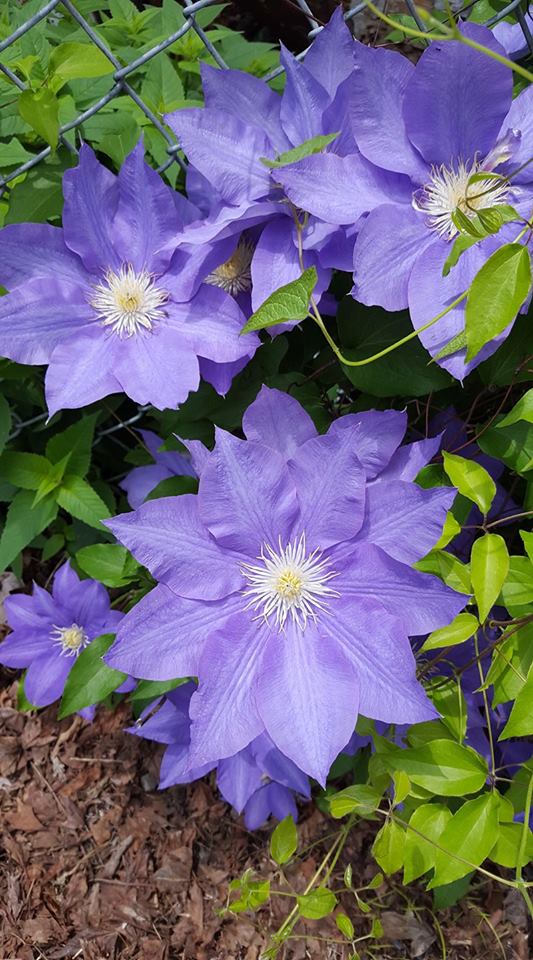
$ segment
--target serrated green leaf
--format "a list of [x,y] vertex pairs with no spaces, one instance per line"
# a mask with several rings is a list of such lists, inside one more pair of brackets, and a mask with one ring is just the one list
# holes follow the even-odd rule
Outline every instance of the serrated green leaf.
[[3,479],[16,486],[26,490],[38,490],[41,483],[49,476],[51,465],[46,458],[36,454],[13,451],[5,451],[0,458],[0,474]]
[[498,534],[486,534],[474,542],[471,553],[471,577],[475,598],[478,606],[480,622],[484,622],[497,599],[509,571],[509,556],[505,540]]
[[72,516],[97,529],[103,530],[101,520],[110,518],[110,512],[104,502],[87,482],[78,476],[68,476],[57,492],[57,503]]
[[496,484],[486,469],[474,461],[443,451],[444,468],[450,479],[459,492],[473,501],[484,515],[488,513],[496,492]]
[[127,679],[128,675],[107,666],[102,659],[114,640],[114,634],[105,634],[92,640],[90,644],[86,646],[75,660],[67,678],[57,717],[62,719],[82,709],[96,704],[102,701]]
[[531,285],[531,266],[529,252],[527,248],[518,243],[510,243],[501,247],[489,257],[474,278],[468,293],[465,314],[465,327],[467,342],[467,360],[471,360],[477,355],[484,345],[492,340],[507,327],[515,317],[528,295]]
[[477,618],[471,614],[467,613],[460,613],[455,618],[448,626],[433,631],[428,637],[421,648],[421,652],[447,647],[451,647],[464,642],[474,635],[479,627],[479,622]]
[[310,298],[318,279],[315,267],[310,267],[297,279],[283,286],[270,295],[258,309],[249,319],[242,329],[241,334],[255,331],[286,322],[304,320],[308,315]]
[[337,899],[334,893],[325,887],[319,887],[307,894],[297,897],[297,903],[301,916],[307,919],[319,920],[330,914],[334,910],[337,903]]
[[301,144],[281,154],[275,159],[271,159],[264,157],[259,158],[266,167],[275,168],[284,167],[312,155],[320,152],[339,136],[339,132],[326,135],[318,135],[305,141]]
[[84,477],[89,469],[91,458],[91,452],[95,426],[97,415],[85,416],[62,432],[54,435],[48,442],[46,448],[46,457],[55,464],[68,456],[68,473]]
[[270,845],[270,853],[272,858],[278,865],[282,865],[289,861],[297,849],[298,843],[297,830],[292,816],[288,815],[277,825],[272,834]]
[[[500,806],[497,799],[492,793],[486,793],[481,796],[464,803],[445,827],[440,837],[439,844],[444,850],[438,850],[435,859],[435,871],[433,879],[429,885],[429,889],[456,881],[469,873],[475,867],[480,866],[489,855],[497,840],[499,831],[498,811]],[[460,856],[467,864],[455,858],[454,854]]]

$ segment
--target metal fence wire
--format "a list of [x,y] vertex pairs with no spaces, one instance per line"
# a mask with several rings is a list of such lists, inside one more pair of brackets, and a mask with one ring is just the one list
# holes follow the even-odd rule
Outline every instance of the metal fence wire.
[[[197,20],[198,12],[218,2],[218,0],[183,0],[183,14],[185,21],[176,31],[132,61],[123,66],[76,5],[76,0],[50,0],[0,43],[0,71],[22,92],[27,86],[1,59],[3,52],[29,31],[39,31],[39,24],[47,18],[60,16],[65,10],[83,30],[89,39],[107,58],[115,69],[111,76],[111,86],[108,92],[72,120],[60,127],[60,142],[69,150],[75,152],[75,147],[64,137],[68,132],[77,129],[118,96],[128,95],[166,141],[168,158],[158,168],[161,173],[174,163],[184,168],[184,162],[179,153],[180,147],[172,133],[161,121],[130,84],[129,79],[138,68],[148,63],[189,32],[194,31],[220,69],[226,69],[227,65]],[[533,55],[533,37],[528,24],[529,20],[524,0],[511,0],[511,2],[486,22],[489,27],[513,13],[521,26],[524,37],[524,46]],[[0,198],[8,189],[8,184],[37,165],[51,153],[51,146],[46,146],[28,160],[0,177]],[[294,0],[306,16],[309,26],[308,36],[310,41],[322,30],[306,0]],[[411,15],[422,31],[426,29],[424,22],[419,18],[414,0],[404,0],[406,13]],[[366,4],[363,0],[345,12],[345,20],[350,23],[365,11]],[[467,16],[475,4],[470,4],[462,7],[462,14]],[[264,79],[270,79],[282,72],[282,68],[277,68]],[[297,56],[305,57],[308,47]]]

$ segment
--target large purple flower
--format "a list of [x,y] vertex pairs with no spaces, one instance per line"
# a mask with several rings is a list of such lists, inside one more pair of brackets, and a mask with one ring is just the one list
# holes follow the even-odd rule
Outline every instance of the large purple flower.
[[140,430],[139,432],[145,445],[153,457],[154,463],[137,467],[130,471],[120,483],[121,488],[125,490],[130,505],[134,508],[139,507],[150,493],[164,480],[177,476],[197,476],[189,459],[176,451],[162,451],[163,440],[151,430]]
[[208,377],[218,386],[217,368],[244,364],[258,343],[256,336],[238,336],[246,319],[232,296],[216,286],[203,282],[221,259],[231,254],[232,241],[192,248],[183,241],[183,227],[201,213],[183,197],[171,190],[143,160],[143,149],[140,143],[125,161],[117,177],[99,163],[88,146],[81,147],[78,167],[66,172],[63,181],[65,200],[62,229],[45,224],[15,224],[0,230],[0,281],[11,293],[0,301],[0,354],[24,364],[47,364],[46,393],[50,414],[61,408],[82,407],[111,393],[124,391],[136,402],[174,408],[197,386],[205,363]]
[[295,794],[308,798],[310,794],[309,780],[296,765],[279,751],[266,734],[260,735],[235,756],[192,769],[189,762],[190,743],[190,701],[195,689],[194,683],[187,683],[166,694],[166,698],[155,714],[152,706],[146,709],[147,719],[128,730],[135,735],[167,745],[161,764],[160,777],[160,789],[176,784],[188,783],[200,778],[213,769],[217,768],[217,785],[225,800],[232,805],[239,814],[244,812],[245,825],[250,829],[257,829],[271,814],[280,820],[290,814],[297,820]]
[[[91,579],[80,580],[67,561],[55,574],[51,594],[34,583],[32,596],[20,594],[7,597],[4,603],[8,624],[12,631],[0,645],[0,663],[8,667],[27,669],[24,686],[26,695],[32,704],[40,707],[48,705],[61,697],[68,675],[80,652],[94,639],[102,634],[116,631],[123,614],[110,608],[109,594],[101,584]],[[131,681],[126,681],[118,690],[125,693],[135,684]],[[83,715],[92,716],[90,707]]]
[[[366,196],[368,215],[360,227],[354,249],[354,296],[365,305],[376,304],[393,311],[409,308],[415,329],[428,322],[466,290],[484,262],[496,248],[519,233],[521,224],[508,225],[504,230],[467,250],[446,278],[442,269],[458,232],[451,216],[457,208],[470,217],[476,209],[510,202],[521,216],[530,217],[533,209],[533,166],[529,165],[509,181],[481,180],[468,185],[471,174],[515,171],[533,154],[533,85],[512,100],[512,72],[502,64],[458,42],[433,41],[415,66],[398,52],[357,45],[351,85],[350,123],[357,147],[374,171],[371,187],[360,176],[357,183],[352,156],[315,155],[276,172],[291,201],[328,222],[345,225],[358,217]],[[464,301],[419,337],[434,357],[464,328]],[[466,364],[464,348],[438,362],[459,379],[495,349],[505,333],[484,348],[470,364]],[[465,35],[501,54],[505,52],[488,28],[468,23],[461,28]],[[375,180],[389,191],[389,201],[375,201]]]
[[[203,109],[181,109],[165,118],[178,137],[190,164],[187,182],[188,196],[205,209],[205,222],[189,226],[185,237],[192,243],[233,235],[238,244],[233,258],[220,266],[211,281],[223,287],[239,283],[239,291],[250,291],[254,311],[275,290],[301,275],[295,212],[280,187],[279,169],[270,170],[262,159],[272,159],[321,134],[339,134],[326,149],[339,153],[356,150],[352,135],[347,128],[348,84],[353,68],[353,41],[339,9],[317,36],[303,63],[282,47],[281,60],[286,72],[286,86],[281,97],[263,81],[239,70],[220,70],[201,64],[205,104]],[[355,230],[309,219],[303,230],[303,266],[315,266],[318,274],[317,298],[328,288],[332,268],[351,269]],[[384,202],[388,195],[376,181],[374,202]],[[360,157],[363,174],[372,179],[371,165]],[[370,208],[362,204],[361,214]]]
[[292,397],[264,387],[242,419],[246,441],[220,430],[212,453],[195,444],[194,465],[200,475],[199,494],[150,501],[137,511],[109,520],[109,527],[160,582],[125,618],[107,659],[109,664],[146,679],[199,676],[200,685],[191,702],[191,765],[202,765],[237,753],[265,730],[278,748],[306,772],[324,783],[330,764],[350,738],[358,713],[390,722],[417,722],[435,714],[415,676],[415,663],[408,638],[448,623],[465,604],[465,597],[410,567],[436,543],[455,493],[451,488],[423,490],[412,479],[438,447],[439,439],[399,449],[406,427],[406,413],[372,411],[341,417],[324,436],[318,436],[310,418]]

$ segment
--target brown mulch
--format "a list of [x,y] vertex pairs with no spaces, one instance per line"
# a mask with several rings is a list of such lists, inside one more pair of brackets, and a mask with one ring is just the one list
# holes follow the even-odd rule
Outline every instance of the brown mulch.
[[[54,707],[35,715],[19,714],[15,707],[16,685],[6,673],[0,703],[0,960],[108,960],[257,960],[293,902],[279,896],[257,914],[224,914],[229,882],[250,867],[279,890],[283,882],[268,857],[268,829],[250,835],[207,781],[160,793],[156,790],[158,757],[154,747],[122,732],[130,717],[125,703],[114,713],[101,709],[92,725],[77,718],[57,722]],[[479,898],[438,916],[449,960],[528,960],[526,918],[520,898],[505,896],[502,887],[481,886]],[[417,957],[434,960],[443,956],[429,898],[421,889],[405,890],[390,880],[374,893],[373,912],[383,923],[384,936],[360,957],[390,959]],[[330,819],[310,805],[303,809],[299,829],[300,847],[312,847],[286,874],[288,882],[300,892],[314,872],[326,848],[315,842],[335,828]],[[339,943],[339,933],[331,919],[296,929],[302,936],[284,949],[283,960],[347,960],[350,951]],[[369,853],[374,827],[362,823],[350,838],[335,887],[341,887],[344,866],[351,861],[355,886],[367,882],[377,871]],[[358,937],[369,932],[370,920],[349,900],[342,905],[355,924]],[[303,936],[307,932],[315,937],[331,937],[336,944]]]

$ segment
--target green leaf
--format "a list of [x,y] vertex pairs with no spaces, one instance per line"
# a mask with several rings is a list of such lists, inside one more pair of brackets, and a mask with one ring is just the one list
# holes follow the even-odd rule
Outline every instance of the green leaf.
[[77,657],[68,675],[59,709],[58,718],[62,719],[84,708],[101,702],[111,693],[126,680],[128,675],[107,666],[102,659],[114,640],[114,634],[105,634],[94,639]]
[[431,573],[438,576],[449,586],[456,591],[461,592],[470,593],[471,589],[470,574],[469,567],[463,563],[450,553],[444,550],[432,550],[427,556],[414,564],[415,569],[424,572]]
[[[499,804],[497,797],[491,793],[486,793],[481,796],[466,802],[453,816],[442,832],[439,843],[445,850],[436,852],[434,877],[429,885],[429,889],[456,881],[469,873],[475,867],[480,866],[490,853],[496,842],[499,830],[498,814]],[[469,863],[464,863],[454,858],[455,853]]]
[[443,451],[444,468],[452,483],[459,492],[473,501],[484,515],[488,513],[496,492],[496,484],[486,469],[474,461]]
[[115,67],[108,57],[93,43],[67,42],[59,45],[52,52],[49,62],[49,72],[53,87],[56,92],[66,83],[73,79],[99,77],[113,72]]
[[509,739],[510,737],[529,736],[533,734],[533,664],[530,668],[526,681],[517,696],[507,723],[500,735],[499,740]]
[[136,689],[128,696],[131,702],[142,700],[148,701],[153,700],[170,691],[188,682],[188,678],[180,678],[163,681],[139,680]]
[[460,683],[453,678],[438,677],[428,690],[430,698],[441,715],[444,723],[459,743],[463,743],[466,733],[468,711]]
[[341,818],[353,812],[357,812],[361,816],[368,816],[378,807],[381,800],[381,793],[372,787],[366,784],[355,784],[328,798],[329,802],[331,815],[336,819]]
[[480,622],[484,622],[497,599],[507,576],[509,568],[509,556],[505,540],[498,534],[486,534],[474,542],[471,553],[471,579],[475,597],[478,606]]
[[522,857],[520,859],[520,850],[523,832],[523,824],[511,822],[507,823],[500,823],[497,841],[490,853],[490,859],[501,866],[511,869],[525,866],[533,860],[533,833],[528,828],[527,835],[526,848]]
[[401,749],[384,757],[384,761],[389,768],[404,770],[412,782],[438,795],[447,796],[461,796],[479,791],[483,786],[488,773],[486,761],[470,748],[458,744],[451,740],[435,740],[417,748]]
[[168,55],[161,53],[152,59],[146,72],[141,89],[142,97],[157,114],[176,109],[185,98],[183,86],[179,75]]
[[80,568],[90,577],[97,580],[108,587],[117,588],[124,586],[129,583],[137,577],[140,569],[139,565],[126,548],[115,544],[94,544],[80,549],[76,554],[76,560]]
[[478,440],[479,445],[484,452],[501,460],[511,469],[519,473],[526,473],[533,468],[533,426],[526,422],[521,421],[499,430],[499,424],[489,426],[480,433]]
[[501,428],[506,426],[510,426],[518,421],[523,420],[529,423],[533,423],[533,387],[527,391],[515,405],[511,411],[497,424],[497,428]]
[[460,350],[466,348],[467,344],[466,335],[465,331],[461,331],[456,335],[435,355],[434,360],[437,361],[453,354]]
[[476,212],[476,217],[486,235],[496,234],[504,224],[519,221],[520,216],[513,206],[506,204],[498,204],[492,207],[478,208]]
[[17,166],[24,163],[28,160],[32,158],[33,154],[26,150],[16,137],[12,138],[2,143],[0,147],[0,167],[3,169],[12,166]]
[[404,801],[409,794],[411,789],[411,785],[407,774],[403,771],[395,771],[392,776],[394,787],[394,795],[393,806],[396,806]]
[[7,451],[0,458],[0,474],[3,479],[18,487],[28,490],[38,490],[41,483],[49,476],[51,465],[47,459],[36,454],[11,451]]
[[9,199],[9,207],[5,220],[6,224],[25,222],[45,222],[50,219],[59,219],[63,205],[62,182],[64,171],[72,166],[74,161],[71,153],[61,156],[55,155],[47,161],[40,163],[26,173],[23,181],[16,184],[11,191]]
[[270,295],[258,309],[249,319],[242,329],[241,334],[262,329],[289,321],[298,321],[303,320],[308,316],[310,298],[317,282],[317,273],[315,267],[310,267],[297,279],[283,286]]
[[[409,824],[413,829],[407,829],[405,842],[403,883],[408,884],[429,871],[434,867],[437,850],[435,843],[439,842],[441,834],[452,816],[451,811],[443,804],[421,804],[410,817]],[[424,835],[425,839],[418,835],[415,830]]]
[[102,530],[101,520],[108,518],[111,514],[103,501],[92,487],[84,480],[77,476],[68,476],[57,494],[57,502],[65,510],[74,517],[93,527]]
[[55,95],[52,91],[45,88],[35,93],[29,90],[22,92],[18,99],[18,107],[20,115],[33,130],[55,150],[58,142],[59,132],[59,103]]
[[145,502],[163,497],[174,496],[179,496],[190,493],[196,493],[198,489],[198,480],[194,477],[185,475],[183,476],[174,476],[168,477],[161,481],[145,498]]
[[478,619],[474,616],[468,613],[460,613],[455,618],[448,626],[433,631],[428,637],[421,648],[421,652],[437,649],[444,647],[450,647],[464,642],[474,635],[479,627]]
[[533,564],[529,557],[517,556],[511,556],[509,563],[509,568],[506,580],[502,586],[501,593],[504,604],[509,607],[520,606],[531,603],[533,599]]
[[337,903],[337,899],[333,892],[324,887],[319,887],[307,894],[297,897],[297,903],[301,916],[307,919],[319,920],[328,915],[334,910]]
[[63,459],[57,463],[48,465],[50,466],[48,475],[42,479],[36,492],[33,503],[34,506],[55,490],[61,484],[69,459],[68,453]]
[[467,360],[473,359],[485,344],[491,341],[511,323],[528,295],[531,285],[531,267],[528,249],[519,243],[511,243],[501,247],[489,257],[474,278],[468,293],[465,314],[465,326],[467,341]]
[[472,219],[465,214],[460,208],[456,208],[451,215],[452,222],[456,228],[460,233],[464,233],[475,240],[482,239],[485,235],[485,231]]
[[377,834],[372,847],[372,853],[378,864],[385,874],[390,875],[401,869],[404,857],[405,837],[405,831],[394,820],[388,820]]
[[57,533],[47,538],[41,554],[41,561],[44,563],[58,553],[64,545],[65,541],[63,534]]
[[[474,236],[467,236],[460,234],[456,237],[449,254],[443,266],[442,274],[445,278],[449,274],[451,269],[457,264],[462,254],[478,241],[478,237]],[[440,354],[438,354],[436,359],[440,359]],[[466,346],[466,337],[465,342],[462,346]]]
[[4,449],[6,443],[11,429],[11,413],[9,405],[5,397],[0,393],[0,455]]
[[272,834],[270,845],[270,853],[272,858],[278,865],[282,865],[289,861],[297,849],[298,843],[297,830],[292,816],[288,815],[277,825]]
[[434,546],[434,549],[441,549],[448,545],[452,539],[461,532],[461,526],[456,519],[452,512],[448,510],[446,517],[441,536]]
[[311,155],[321,152],[327,146],[339,136],[339,132],[326,135],[318,135],[305,141],[301,144],[287,151],[282,153],[275,159],[271,159],[264,157],[259,158],[266,167],[275,168],[284,167]]
[[24,684],[26,673],[24,673],[17,686],[17,699],[16,703],[18,712],[31,712],[36,711],[40,709],[29,701],[25,693]]
[[335,919],[337,927],[343,936],[349,941],[353,940],[355,934],[353,923],[347,915],[343,913],[340,913],[336,915]]
[[530,560],[533,562],[533,534],[520,529],[519,533],[524,545],[527,554]]
[[36,506],[32,507],[33,495],[31,491],[21,490],[17,494],[9,506],[5,525],[0,540],[0,571],[5,570],[23,549],[54,520],[57,514],[57,504],[52,500],[45,500]]
[[86,416],[63,431],[54,435],[48,442],[46,448],[46,455],[51,462],[56,463],[68,456],[68,473],[84,477],[89,470],[94,432],[97,415]]

